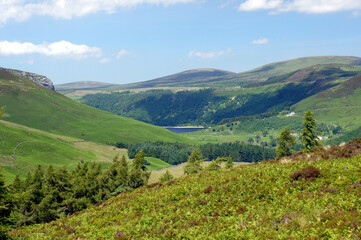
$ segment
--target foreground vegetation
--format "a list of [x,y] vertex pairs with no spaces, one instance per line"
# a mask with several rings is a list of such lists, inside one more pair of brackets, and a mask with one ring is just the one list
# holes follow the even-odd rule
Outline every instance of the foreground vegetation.
[[[342,147],[337,147],[327,150],[319,148],[310,154],[298,154],[294,158],[248,165],[227,170],[204,172],[171,181],[165,184],[156,184],[127,193],[122,194],[98,206],[93,206],[68,218],[43,225],[37,225],[14,230],[11,235],[18,238],[31,239],[41,238],[45,239],[60,238],[64,239],[131,238],[164,239],[168,238],[207,239],[211,237],[217,239],[282,239],[286,238],[303,239],[357,238],[361,237],[360,205],[361,181],[360,155],[361,143],[360,139]],[[313,166],[316,170],[308,166]]]

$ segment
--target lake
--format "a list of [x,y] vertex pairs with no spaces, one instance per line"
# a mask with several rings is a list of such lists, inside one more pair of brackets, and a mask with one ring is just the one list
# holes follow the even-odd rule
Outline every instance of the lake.
[[185,133],[192,132],[204,129],[205,128],[195,128],[183,127],[185,128],[179,127],[170,127],[168,128],[169,127],[165,128],[173,132],[178,134],[179,133]]

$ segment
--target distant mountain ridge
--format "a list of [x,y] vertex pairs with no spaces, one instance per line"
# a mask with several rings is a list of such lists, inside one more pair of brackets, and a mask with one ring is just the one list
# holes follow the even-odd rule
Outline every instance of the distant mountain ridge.
[[57,91],[76,90],[90,90],[95,88],[98,89],[121,86],[118,84],[108,83],[93,81],[77,81],[79,82],[74,82],[70,83],[55,85]]
[[25,78],[34,82],[49,89],[54,91],[55,90],[53,82],[48,78],[45,76],[33,73],[18,70],[3,68],[0,67],[0,70],[9,72],[18,76]]

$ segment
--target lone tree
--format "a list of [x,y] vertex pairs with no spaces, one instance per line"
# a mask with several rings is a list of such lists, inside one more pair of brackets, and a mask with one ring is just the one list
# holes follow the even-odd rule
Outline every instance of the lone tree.
[[202,169],[201,163],[204,161],[202,154],[199,148],[195,148],[189,157],[187,164],[184,167],[184,173],[187,175],[197,173],[201,171]]
[[291,148],[295,145],[295,140],[293,136],[291,135],[290,128],[287,126],[282,130],[280,135],[277,150],[276,148],[277,156],[280,157],[290,156],[294,153],[293,152]]
[[309,151],[316,147],[320,145],[318,141],[318,137],[317,135],[319,132],[317,130],[316,122],[313,113],[309,110],[305,113],[304,118],[304,120],[303,124],[304,128],[302,130],[302,144],[304,145],[303,150],[305,151]]

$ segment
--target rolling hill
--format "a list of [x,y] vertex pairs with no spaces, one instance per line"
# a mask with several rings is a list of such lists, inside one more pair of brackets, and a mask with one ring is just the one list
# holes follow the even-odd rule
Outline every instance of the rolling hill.
[[169,90],[150,90],[142,92],[135,92],[131,91],[121,92],[116,92],[109,94],[91,94],[79,99],[84,103],[91,106],[117,114],[153,124],[163,126],[190,125],[213,125],[218,123],[227,118],[232,118],[240,116],[248,116],[270,112],[278,112],[322,91],[336,86],[361,73],[361,66],[357,65],[333,64],[319,64],[314,66],[273,77],[269,77],[266,81],[248,84],[241,88],[204,89],[200,90],[173,92]]
[[129,143],[149,141],[188,141],[185,137],[180,136],[162,128],[153,126],[145,123],[122,117],[90,107],[70,99],[56,92],[52,91],[26,79],[10,73],[6,71],[0,70],[0,104],[6,106],[6,114],[3,119],[5,120],[48,132],[101,143],[114,143],[116,142]]
[[118,84],[106,83],[102,82],[90,81],[78,81],[80,82],[67,83],[65,84],[55,85],[55,89],[58,91],[77,90],[84,90],[99,89],[103,89],[120,86]]
[[0,167],[3,171],[7,182],[11,182],[17,173],[24,178],[28,172],[32,172],[39,163],[45,168],[51,164],[56,168],[63,166],[67,166],[71,170],[81,161],[92,161],[101,162],[104,167],[108,166],[112,161],[113,157],[118,154],[127,156],[126,150],[73,138],[49,133],[39,130],[0,120]]
[[285,74],[305,68],[320,64],[342,64],[361,65],[361,58],[357,57],[341,56],[320,56],[318,57],[306,57],[268,64],[252,70],[240,73],[235,73],[218,70],[214,70],[206,72],[202,69],[187,71],[172,75],[148,81],[132,84],[122,86],[123,89],[145,88],[164,87],[175,87],[179,86],[184,87],[186,86],[191,87],[223,87],[240,86],[252,83],[267,81],[269,78]]

